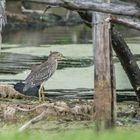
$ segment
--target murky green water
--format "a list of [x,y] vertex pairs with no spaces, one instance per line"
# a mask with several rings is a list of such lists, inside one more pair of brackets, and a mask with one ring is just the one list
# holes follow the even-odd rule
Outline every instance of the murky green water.
[[90,28],[83,24],[79,24],[81,25],[71,26],[55,26],[36,30],[31,29],[27,30],[28,29],[23,30],[21,29],[16,31],[4,30],[2,35],[3,37],[3,41],[4,43],[17,44],[21,44],[22,47],[27,46],[23,44],[27,44],[31,46],[38,46],[42,44],[58,44],[83,43],[88,43],[91,38],[92,38],[91,36],[92,34]]
[[[58,69],[51,79],[48,80],[45,85],[45,89],[47,89],[48,93],[51,94],[58,95],[56,94],[61,94],[63,93],[65,95],[70,94],[74,95],[75,94],[92,95],[92,91],[94,84],[94,74],[93,69],[94,71],[93,52],[92,45],[88,44],[83,44],[73,45],[75,44],[67,45],[45,45],[38,47],[31,47],[25,46],[27,47],[21,47],[21,45],[15,45],[3,44],[3,48],[1,52],[0,58],[0,80],[2,84],[12,84],[20,81],[24,81],[24,80],[29,73],[31,71],[29,70],[32,64],[38,64],[47,59],[47,57],[50,51],[58,51],[62,53],[67,58],[64,60],[60,61]],[[131,86],[127,77],[120,64],[114,53],[115,70],[116,76],[116,85],[117,89],[121,90],[128,93],[133,93],[134,95],[133,91],[131,92],[132,87]],[[128,44],[131,49],[131,50],[136,56],[138,64],[140,65],[140,60],[139,62],[140,56],[139,57],[140,51],[140,44],[138,43],[130,43]]]

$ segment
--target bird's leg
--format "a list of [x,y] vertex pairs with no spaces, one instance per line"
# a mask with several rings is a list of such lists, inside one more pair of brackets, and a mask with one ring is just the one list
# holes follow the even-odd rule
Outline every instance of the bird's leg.
[[43,82],[40,86],[39,91],[38,95],[39,93],[39,102],[44,102],[45,100],[44,89],[44,85]]
[[42,102],[41,96],[41,92],[42,84],[41,84],[38,92],[39,98],[39,102]]
[[44,103],[45,99],[44,88],[44,84],[42,84],[41,93],[42,100]]

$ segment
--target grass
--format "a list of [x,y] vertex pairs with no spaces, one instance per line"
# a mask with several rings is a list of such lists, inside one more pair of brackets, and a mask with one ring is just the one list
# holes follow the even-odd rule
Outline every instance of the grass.
[[40,131],[34,130],[29,130],[22,133],[17,132],[17,130],[12,130],[12,131],[7,129],[1,131],[0,134],[0,139],[7,140],[130,140],[134,139],[135,140],[139,140],[140,138],[140,131],[139,129],[135,130],[136,129],[131,130],[131,129],[122,128],[118,130],[118,129],[110,131],[104,131],[97,134],[93,129],[89,129],[85,128],[87,129],[76,130],[58,131],[52,131],[50,132],[46,131],[42,130],[44,131],[38,130]]

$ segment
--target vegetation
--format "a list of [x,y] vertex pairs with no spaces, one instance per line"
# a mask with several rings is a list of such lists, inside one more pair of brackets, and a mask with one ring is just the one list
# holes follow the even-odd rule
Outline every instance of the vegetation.
[[60,131],[56,133],[56,131],[54,132],[38,131],[33,130],[24,132],[22,133],[17,132],[17,130],[14,130],[9,132],[9,130],[7,130],[0,132],[0,139],[9,140],[28,140],[55,140],[53,139],[62,140],[98,140],[126,140],[124,139],[130,140],[134,139],[135,140],[139,140],[140,134],[139,130],[138,132],[139,127],[140,126],[137,126],[138,128],[136,131],[128,130],[126,128],[122,130],[118,129],[113,131],[100,132],[100,134],[96,134],[95,131],[93,133],[93,129],[86,129],[66,131]]

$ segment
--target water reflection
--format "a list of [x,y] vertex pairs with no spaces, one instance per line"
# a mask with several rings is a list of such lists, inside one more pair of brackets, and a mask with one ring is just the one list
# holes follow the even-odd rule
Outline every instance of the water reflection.
[[82,43],[88,43],[91,38],[91,30],[83,24],[84,25],[72,26],[56,26],[50,27],[40,30],[22,30],[14,31],[14,33],[10,31],[4,30],[3,35],[2,33],[3,38],[3,42],[5,43],[16,44],[22,44],[24,47],[24,44],[34,46],[38,46],[44,44],[62,44],[75,43],[73,44]]

